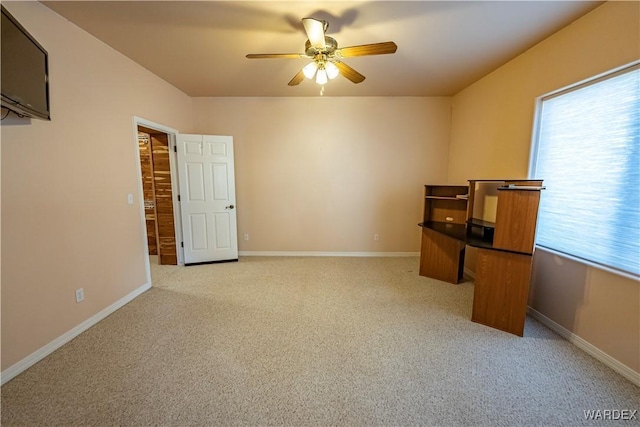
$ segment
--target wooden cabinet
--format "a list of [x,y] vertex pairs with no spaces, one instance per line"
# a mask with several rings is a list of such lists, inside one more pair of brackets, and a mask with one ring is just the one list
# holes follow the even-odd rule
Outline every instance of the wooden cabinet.
[[[522,336],[528,295],[538,207],[543,182],[538,180],[512,180],[490,181],[470,180],[468,186],[426,185],[422,231],[420,275],[458,284],[462,279],[466,244],[479,248],[476,271],[472,320],[476,322]],[[497,190],[497,202],[494,222],[478,217],[475,212],[482,195],[476,192],[480,185],[486,185]]]
[[499,188],[498,207],[497,205],[495,234],[493,241],[494,248],[530,254],[533,253],[538,208],[540,195],[540,191],[532,190],[524,190],[515,188],[511,189],[507,188]]
[[425,185],[425,192],[424,213],[423,222],[440,222],[460,224],[464,224],[467,219],[467,208],[468,186],[432,185]]
[[453,283],[459,283],[463,276],[465,243],[464,238],[467,213],[468,186],[432,185],[425,185],[425,191],[424,212],[423,219],[420,271],[421,275]]

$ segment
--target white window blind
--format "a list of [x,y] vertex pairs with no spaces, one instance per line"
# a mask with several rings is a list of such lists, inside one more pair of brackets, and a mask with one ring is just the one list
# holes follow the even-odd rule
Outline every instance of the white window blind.
[[530,174],[532,178],[543,179],[546,188],[541,197],[536,241],[537,245],[551,249],[613,269],[640,276],[640,71],[638,63],[627,68],[540,99],[538,105],[536,131],[534,138]]

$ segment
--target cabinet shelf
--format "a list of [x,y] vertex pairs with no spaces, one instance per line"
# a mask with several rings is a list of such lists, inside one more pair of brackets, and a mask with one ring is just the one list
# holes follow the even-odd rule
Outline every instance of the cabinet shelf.
[[510,190],[529,191],[540,191],[545,189],[547,187],[541,186],[531,186],[517,185],[511,184],[507,186],[498,187],[498,190]]
[[490,228],[495,228],[496,224],[493,222],[486,221],[478,219],[472,218],[467,223],[471,226],[481,227]]
[[496,225],[495,223],[474,218],[473,218],[467,221],[467,237],[470,242],[473,242],[468,244],[478,246],[477,242],[482,242],[482,247],[493,247],[494,234]]
[[425,199],[441,200],[445,200],[460,201],[465,202],[468,200],[465,198],[461,198],[454,196],[428,196],[430,195],[426,196],[425,195]]
[[424,195],[425,199],[423,221],[426,222],[440,222],[447,223],[464,224],[466,220],[468,186],[452,185],[426,185]]

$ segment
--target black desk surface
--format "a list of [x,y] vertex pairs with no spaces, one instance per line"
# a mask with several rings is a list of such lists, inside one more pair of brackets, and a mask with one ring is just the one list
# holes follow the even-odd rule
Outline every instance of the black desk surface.
[[498,250],[506,252],[530,255],[530,253],[526,253],[497,248],[493,246],[493,239],[482,238],[482,237],[472,232],[472,226],[465,224],[460,224],[441,222],[428,221],[423,223],[417,224],[421,227],[426,228],[463,242],[470,246],[486,249]]

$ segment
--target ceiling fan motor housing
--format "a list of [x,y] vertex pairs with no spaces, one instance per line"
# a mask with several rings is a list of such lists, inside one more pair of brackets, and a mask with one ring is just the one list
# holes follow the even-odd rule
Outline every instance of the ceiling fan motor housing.
[[309,40],[306,41],[305,46],[305,54],[309,56],[314,57],[318,54],[323,54],[332,57],[338,46],[338,45],[335,39],[329,36],[325,36],[325,49],[319,49],[312,46]]

